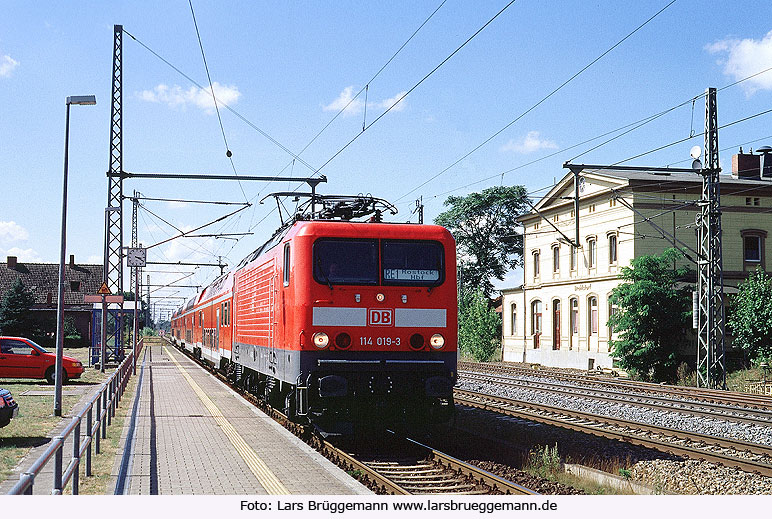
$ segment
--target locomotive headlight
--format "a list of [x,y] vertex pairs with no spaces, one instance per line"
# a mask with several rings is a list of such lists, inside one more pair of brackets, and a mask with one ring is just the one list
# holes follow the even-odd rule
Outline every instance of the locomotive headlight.
[[384,302],[385,298],[385,294],[381,293],[378,293],[376,296],[376,301],[379,302]]
[[329,338],[327,334],[323,332],[318,332],[313,335],[312,339],[315,346],[320,349],[323,349],[327,347],[329,343]]
[[445,341],[444,337],[440,334],[435,334],[431,337],[430,342],[430,344],[432,348],[438,350],[444,347]]

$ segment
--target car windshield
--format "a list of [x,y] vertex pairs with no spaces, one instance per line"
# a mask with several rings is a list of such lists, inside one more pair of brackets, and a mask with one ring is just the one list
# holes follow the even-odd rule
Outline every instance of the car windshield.
[[435,286],[441,284],[443,280],[443,267],[444,257],[442,245],[438,242],[430,241],[409,241],[383,240],[382,245],[382,263],[383,285]]
[[355,285],[378,285],[378,251],[377,240],[366,240],[331,238],[324,238],[316,241],[313,247],[313,270],[316,281],[323,284],[334,285],[340,284]]

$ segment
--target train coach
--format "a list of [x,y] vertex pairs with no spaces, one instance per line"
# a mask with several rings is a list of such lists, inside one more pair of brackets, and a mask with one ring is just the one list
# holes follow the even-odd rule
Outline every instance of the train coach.
[[448,421],[454,410],[452,391],[456,377],[458,335],[455,243],[450,233],[442,227],[429,225],[316,219],[291,221],[229,273],[222,275],[178,310],[172,318],[172,341],[218,368],[245,389],[263,397],[295,419],[307,419],[327,433],[347,433],[355,423],[420,424]]

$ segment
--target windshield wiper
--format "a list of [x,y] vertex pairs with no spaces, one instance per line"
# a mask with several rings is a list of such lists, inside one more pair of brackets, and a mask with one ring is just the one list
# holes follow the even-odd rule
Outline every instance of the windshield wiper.
[[322,267],[319,257],[316,258],[316,263],[319,269],[320,274],[324,277],[324,279],[329,287],[330,290],[333,290],[333,287],[328,277],[325,273]]

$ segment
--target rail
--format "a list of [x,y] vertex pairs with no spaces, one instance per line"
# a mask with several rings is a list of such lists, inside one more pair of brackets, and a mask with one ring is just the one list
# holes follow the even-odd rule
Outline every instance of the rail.
[[[122,362],[111,376],[102,385],[89,402],[71,421],[60,434],[53,438],[48,448],[32,465],[29,469],[20,475],[19,480],[7,495],[32,495],[35,480],[41,473],[44,467],[53,459],[54,465],[51,495],[62,495],[64,490],[71,481],[73,496],[79,493],[80,470],[82,461],[85,455],[85,476],[92,476],[92,447],[95,454],[99,454],[101,450],[101,439],[106,439],[107,427],[111,425],[117,407],[134,370],[134,358],[135,352],[131,352]],[[65,441],[72,435],[73,439],[72,444],[72,458],[65,468],[64,459]],[[142,351],[144,339],[140,341],[136,356]],[[84,418],[86,423],[86,435],[81,434]]]

